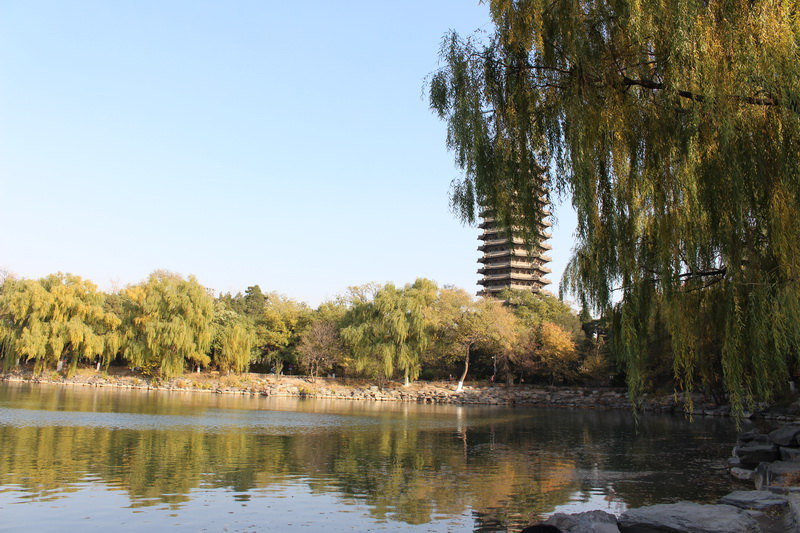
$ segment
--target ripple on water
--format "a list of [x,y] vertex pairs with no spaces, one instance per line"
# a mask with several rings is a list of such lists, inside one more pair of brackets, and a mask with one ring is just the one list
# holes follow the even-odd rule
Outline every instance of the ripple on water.
[[380,421],[366,417],[263,411],[253,411],[245,414],[220,412],[212,413],[206,412],[199,416],[92,412],[78,411],[46,411],[10,408],[0,408],[0,425],[19,427],[49,427],[72,426],[138,430],[179,429],[202,429],[206,432],[228,431],[232,429],[256,431],[267,434],[283,434],[325,430],[331,428],[339,429],[346,427],[368,431],[371,426],[379,425]]

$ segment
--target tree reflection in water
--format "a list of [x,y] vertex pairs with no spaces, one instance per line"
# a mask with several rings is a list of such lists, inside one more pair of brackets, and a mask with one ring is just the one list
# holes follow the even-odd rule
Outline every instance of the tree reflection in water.
[[629,412],[558,411],[353,402],[285,400],[217,395],[2,385],[0,391],[0,494],[12,490],[42,499],[63,499],[90,481],[127,493],[131,507],[167,505],[179,510],[197,489],[219,489],[233,492],[240,501],[252,494],[275,494],[302,483],[313,494],[333,494],[342,502],[361,502],[374,518],[422,525],[434,519],[472,513],[477,531],[495,531],[527,523],[565,505],[595,499],[614,511],[630,506],[686,499],[711,501],[732,488],[723,470],[709,469],[728,455],[735,428],[726,420],[696,420],[693,424],[676,417],[643,417],[638,432]]

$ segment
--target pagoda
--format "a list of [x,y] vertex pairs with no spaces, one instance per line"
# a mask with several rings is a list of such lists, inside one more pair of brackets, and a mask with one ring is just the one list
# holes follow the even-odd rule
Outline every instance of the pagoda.
[[[482,265],[477,272],[483,276],[479,283],[484,288],[477,294],[483,296],[495,296],[505,289],[518,289],[538,292],[551,282],[543,276],[552,271],[546,265],[552,259],[544,253],[552,247],[545,242],[552,235],[546,230],[552,225],[544,220],[539,223],[537,229],[538,237],[531,248],[522,237],[509,235],[508,231],[501,226],[491,210],[485,210],[480,213],[482,222],[479,226],[483,231],[479,238],[483,243],[477,249],[483,253],[479,261]],[[550,215],[546,210],[544,215]]]

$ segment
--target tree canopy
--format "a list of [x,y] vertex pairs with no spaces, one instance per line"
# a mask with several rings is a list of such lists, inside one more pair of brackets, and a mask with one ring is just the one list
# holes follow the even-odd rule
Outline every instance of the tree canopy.
[[491,353],[495,356],[509,354],[517,338],[520,326],[513,313],[499,300],[492,298],[484,298],[474,301],[465,291],[458,289],[442,289],[432,311],[436,343],[432,347],[436,358],[442,358],[450,362],[463,359],[464,368],[455,390],[461,390],[469,370],[471,352],[475,346]]
[[390,379],[396,371],[400,371],[406,382],[417,379],[421,370],[420,359],[430,340],[430,315],[426,311],[436,297],[438,288],[431,280],[419,279],[400,289],[392,284],[387,284],[376,291],[370,300],[356,292],[352,306],[345,320],[346,326],[341,332],[342,339],[353,351],[356,369],[362,371],[368,369],[373,376],[383,379]]
[[292,361],[294,357],[294,349],[299,341],[302,334],[310,324],[311,309],[305,304],[276,293],[269,293],[260,313],[254,316],[256,331],[256,341],[261,354],[261,362],[274,367],[276,373],[280,374],[286,361]]
[[147,370],[159,370],[162,377],[172,377],[183,373],[186,362],[201,366],[209,365],[210,359],[208,354],[213,334],[212,321],[214,317],[213,299],[192,275],[187,280],[178,275],[163,271],[156,271],[145,282],[125,289],[124,294],[126,298],[125,328],[127,333],[124,348],[126,357],[132,365]]
[[578,213],[577,244],[563,284],[600,313],[614,305],[616,342],[628,361],[629,384],[634,393],[641,387],[648,322],[657,309],[661,309],[672,339],[677,384],[689,389],[697,380],[697,368],[708,363],[715,368],[738,411],[746,399],[766,399],[785,384],[800,347],[800,109],[799,2],[729,2],[720,0],[643,3],[631,0],[493,0],[489,2],[494,28],[487,34],[445,36],[442,47],[443,68],[430,77],[430,105],[448,125],[447,141],[465,175],[454,186],[452,200],[457,211],[467,222],[475,220],[477,204],[493,208],[505,225],[531,237],[548,201],[566,193]]
[[38,374],[49,365],[59,366],[59,362],[67,361],[69,373],[74,371],[80,359],[92,360],[100,356],[106,365],[116,354],[120,341],[117,329],[120,324],[120,318],[104,309],[104,296],[92,282],[74,275],[57,273],[38,280],[6,280],[0,293],[0,348],[5,369],[15,366],[20,359],[34,362],[34,372]]
[[241,315],[230,309],[223,302],[219,301],[215,303],[213,326],[213,336],[211,344],[211,356],[220,371],[241,373],[248,370],[250,364],[255,342],[255,330],[252,322],[248,320],[246,316]]
[[[583,375],[576,371],[583,354],[575,348],[575,312],[550,294],[508,293],[508,301],[473,297],[459,288],[438,286],[432,281],[422,278],[404,286],[369,284],[350,288],[349,292],[315,308],[253,285],[237,295],[223,294],[216,298],[194,278],[158,270],[142,282],[105,295],[93,283],[71,274],[55,274],[39,280],[4,279],[0,284],[0,353],[5,371],[30,365],[35,374],[52,369],[70,374],[80,365],[91,365],[96,373],[112,363],[126,365],[135,371],[165,379],[177,378],[188,369],[212,368],[225,373],[255,371],[306,373],[312,378],[332,372],[339,376],[379,380],[402,379],[407,383],[423,374],[426,379],[445,379],[460,374],[459,391],[469,372],[473,379],[541,380],[581,380]],[[553,327],[567,340],[554,349],[547,335]]]
[[330,371],[342,358],[344,350],[337,325],[334,321],[318,318],[312,322],[309,328],[301,337],[297,347],[298,365],[309,374],[313,381],[319,373]]

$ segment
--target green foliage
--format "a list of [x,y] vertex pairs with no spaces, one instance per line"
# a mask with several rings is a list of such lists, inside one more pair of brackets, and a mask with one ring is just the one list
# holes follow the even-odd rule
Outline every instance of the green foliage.
[[248,286],[244,294],[239,293],[233,296],[229,293],[221,296],[219,300],[226,304],[229,308],[238,313],[253,318],[258,317],[263,313],[268,301],[268,296],[263,293],[259,285]]
[[[577,360],[576,339],[583,337],[576,315],[570,308],[553,297],[510,293],[514,306],[493,298],[474,299],[463,290],[451,288],[440,289],[426,279],[400,289],[393,285],[360,287],[351,291],[350,305],[342,320],[341,338],[352,353],[352,368],[362,375],[380,379],[390,379],[399,373],[408,379],[415,379],[424,365],[428,376],[460,374],[459,382],[463,383],[472,364],[486,376],[493,375],[495,361],[507,376],[518,374],[547,376],[553,381],[575,377],[578,367]],[[577,328],[578,332],[570,331],[565,327]],[[567,326],[556,325],[556,320]]]
[[370,299],[366,291],[352,290],[352,304],[345,318],[341,336],[354,355],[355,370],[381,379],[391,379],[397,371],[401,372],[407,382],[418,378],[421,367],[420,358],[429,343],[431,325],[429,308],[438,292],[434,282],[424,279],[418,279],[412,284],[400,289],[390,283],[376,290]]
[[302,334],[310,324],[312,312],[305,303],[301,303],[276,293],[270,293],[266,298],[266,302],[260,313],[254,316],[256,343],[260,353],[260,359],[263,364],[272,365],[276,373],[281,374],[285,362],[294,360],[294,350]]
[[263,313],[268,301],[267,296],[263,294],[259,285],[247,287],[243,299],[243,308],[239,312],[249,316],[257,316],[262,313]]
[[572,336],[574,341],[581,342],[585,336],[582,327],[582,321],[571,307],[553,295],[546,292],[534,293],[530,291],[507,289],[500,293],[500,298],[506,302],[512,308],[515,315],[528,327],[534,327],[546,322],[555,324]]
[[397,377],[416,380],[424,366],[443,377],[463,370],[462,381],[471,363],[485,377],[491,376],[493,360],[503,362],[506,373],[523,371],[512,359],[520,350],[519,343],[536,316],[568,322],[568,308],[550,296],[543,300],[520,294],[514,307],[495,299],[474,299],[461,289],[439,287],[424,278],[403,287],[372,284],[351,288],[348,296],[324,303],[312,312],[306,305],[273,293],[264,295],[256,285],[243,294],[221,296],[215,301],[197,280],[158,270],[142,283],[108,295],[98,292],[94,285],[75,276],[57,274],[39,281],[7,279],[0,287],[0,345],[6,370],[17,365],[20,358],[33,362],[37,373],[63,359],[73,372],[80,359],[89,364],[98,358],[106,365],[116,358],[143,372],[170,379],[183,373],[186,365],[214,366],[223,372],[244,372],[251,363],[269,364],[279,373],[284,363],[295,363],[313,377],[336,368],[351,374],[384,380]]
[[257,348],[254,361],[264,367],[273,369],[277,373],[281,373],[285,363],[294,360],[294,350],[302,334],[310,323],[311,310],[304,304],[276,293],[264,294],[259,285],[248,286],[243,295],[239,293],[234,296],[227,294],[220,296],[219,301],[233,311],[247,318],[255,326],[255,344]]
[[430,78],[430,105],[448,124],[447,142],[466,176],[454,186],[453,204],[464,219],[473,222],[477,203],[495,209],[506,227],[521,227],[524,234],[532,234],[550,194],[569,193],[578,215],[577,244],[563,284],[599,313],[615,306],[615,342],[627,361],[630,391],[641,391],[647,366],[647,337],[655,310],[660,307],[673,344],[676,384],[689,389],[698,381],[721,381],[739,412],[747,399],[767,399],[786,382],[800,347],[800,234],[800,62],[796,61],[800,32],[795,1],[641,3],[637,1],[495,0],[489,2],[495,28],[486,38],[446,35],[442,48],[444,67]]
[[64,360],[68,363],[68,373],[73,373],[80,359],[91,360],[99,357],[106,366],[116,354],[120,341],[118,329],[120,318],[104,309],[104,297],[94,284],[77,276],[58,273],[39,280],[6,280],[0,293],[0,346],[2,353],[4,370],[16,365],[19,359],[34,363],[34,371],[37,375],[49,366],[56,366],[59,361]]
[[213,300],[204,287],[191,275],[187,280],[178,275],[159,270],[150,275],[147,281],[124,290],[125,302],[124,324],[126,336],[123,349],[130,366],[139,367],[146,371],[159,371],[162,377],[169,378],[182,374],[187,361],[199,366],[206,366],[211,362],[208,353],[212,339],[214,312]]
[[219,302],[215,305],[213,325],[213,338],[211,344],[211,358],[220,371],[241,373],[248,370],[255,343],[255,329],[251,322],[245,317],[228,308],[225,304]]
[[336,325],[338,329],[347,314],[348,308],[348,302],[343,298],[337,298],[337,299],[323,302],[314,312],[314,319],[330,322]]
[[483,355],[503,359],[512,351],[520,325],[514,314],[499,300],[491,298],[484,298],[474,301],[465,291],[458,289],[442,289],[439,294],[432,311],[435,342],[430,359],[437,359],[451,365],[458,361],[463,361],[464,367],[459,381],[462,385],[469,369],[471,352],[477,348]]

